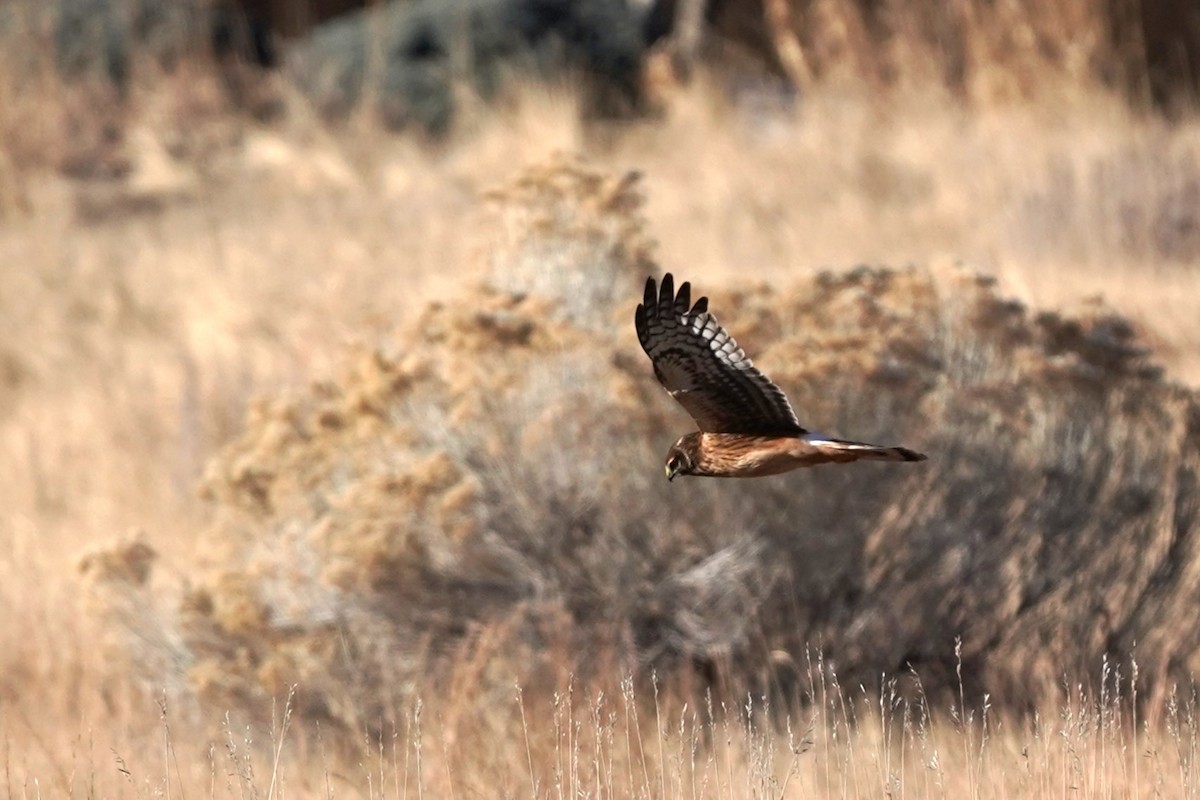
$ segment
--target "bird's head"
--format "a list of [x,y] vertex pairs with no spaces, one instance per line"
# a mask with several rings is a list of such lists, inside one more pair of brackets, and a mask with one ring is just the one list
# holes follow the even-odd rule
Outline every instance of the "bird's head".
[[693,475],[697,461],[699,438],[699,433],[689,433],[678,440],[669,450],[665,461],[665,472],[667,477],[670,482],[678,475]]

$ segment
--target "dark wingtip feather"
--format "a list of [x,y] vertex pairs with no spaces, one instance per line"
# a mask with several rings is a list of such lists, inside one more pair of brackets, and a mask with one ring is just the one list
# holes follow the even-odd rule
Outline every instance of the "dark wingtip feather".
[[901,455],[904,461],[913,462],[918,462],[927,460],[927,455],[902,447],[896,447],[895,450],[899,455]]
[[685,281],[681,285],[674,300],[673,306],[673,310],[677,316],[687,315],[690,304],[691,289],[690,282]]
[[659,297],[657,299],[660,308],[670,309],[673,303],[675,294],[674,289],[674,280],[672,274],[668,272],[662,278]]
[[708,296],[701,296],[696,302],[690,312],[690,316],[694,316],[706,312],[708,307]]
[[648,310],[656,304],[657,300],[657,285],[653,276],[647,278],[644,291],[642,306]]

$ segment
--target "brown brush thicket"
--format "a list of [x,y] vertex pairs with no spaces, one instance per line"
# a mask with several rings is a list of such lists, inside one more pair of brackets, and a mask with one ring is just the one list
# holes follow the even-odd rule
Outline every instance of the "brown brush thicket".
[[204,490],[214,506],[212,561],[177,598],[149,576],[154,557],[140,543],[97,557],[109,609],[139,663],[172,670],[196,693],[227,708],[260,709],[298,683],[303,712],[357,730],[389,720],[410,691],[444,682],[460,696],[508,695],[513,685],[656,670],[664,682],[798,693],[807,658],[818,650],[848,686],[915,669],[930,694],[957,687],[955,639],[961,636],[964,682],[1017,709],[1060,691],[1063,677],[1095,674],[1101,659],[1137,659],[1147,687],[1189,678],[1200,650],[1191,612],[1199,601],[1200,398],[1162,379],[1128,322],[1098,307],[1078,318],[1029,311],[971,272],[861,267],[772,288],[749,279],[736,288],[703,287],[720,319],[792,399],[803,422],[824,432],[911,445],[931,455],[922,465],[858,464],[751,481],[663,480],[662,454],[692,423],[658,387],[633,333],[632,312],[646,274],[658,272],[640,219],[637,176],[609,177],[561,162],[529,173],[496,194],[506,231],[488,285],[463,287],[430,305],[392,337],[350,355],[343,373],[296,396],[265,398],[205,477]]
[[[56,0],[48,4],[23,0],[0,7],[0,41],[5,42],[6,68],[29,81],[77,83],[111,103],[109,136],[120,136],[120,110],[136,104],[140,86],[197,61],[216,67],[224,96],[236,107],[267,118],[280,112],[286,92],[257,68],[279,67],[321,113],[339,119],[364,102],[388,125],[445,134],[480,100],[506,100],[513,73],[560,82],[567,73],[578,79],[587,116],[609,119],[654,109],[661,77],[652,47],[695,50],[704,39],[715,45],[704,49],[724,81],[734,63],[772,70],[804,88],[828,78],[851,78],[875,87],[940,85],[981,103],[1027,98],[1102,84],[1171,110],[1194,107],[1200,72],[1200,12],[1190,0],[1071,0],[1060,2],[968,0],[949,4],[930,0],[662,0],[656,2],[488,0],[365,3],[337,0],[300,2],[237,0]],[[9,52],[42,50],[38,60]]]
[[[1200,12],[1190,0],[1073,0],[1051,3],[1023,0],[999,3],[980,0],[950,3],[928,0],[713,0],[705,4],[710,30],[736,60],[748,53],[779,74],[803,85],[830,75],[863,78],[878,85],[934,79],[977,100],[1009,100],[1034,95],[1061,82],[1072,85],[1100,82],[1167,109],[1194,107],[1200,76]],[[677,7],[687,0],[667,0],[666,7]]]

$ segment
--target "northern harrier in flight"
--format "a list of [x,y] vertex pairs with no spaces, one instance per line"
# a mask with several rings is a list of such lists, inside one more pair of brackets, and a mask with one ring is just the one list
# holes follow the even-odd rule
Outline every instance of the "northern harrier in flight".
[[754,477],[771,475],[825,463],[845,463],[863,459],[890,461],[923,461],[927,456],[902,447],[889,447],[837,439],[810,432],[801,426],[783,391],[758,370],[707,309],[708,297],[702,297],[692,306],[690,299],[690,283],[684,282],[676,295],[671,274],[667,273],[659,290],[653,277],[647,280],[644,299],[635,312],[635,326],[642,347],[651,359],[657,379],[694,419],[700,430],[683,435],[668,451],[665,469],[669,481],[677,475],[725,477]]

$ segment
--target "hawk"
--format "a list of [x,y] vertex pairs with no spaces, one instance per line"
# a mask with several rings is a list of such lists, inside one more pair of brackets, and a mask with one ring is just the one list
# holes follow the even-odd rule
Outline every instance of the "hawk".
[[692,306],[690,284],[684,281],[676,295],[672,275],[667,273],[659,290],[653,277],[647,279],[643,301],[636,309],[635,324],[640,344],[650,358],[658,381],[691,415],[700,429],[679,438],[668,452],[665,467],[668,481],[679,475],[722,477],[760,477],[827,463],[846,463],[864,459],[887,461],[924,461],[927,456],[902,447],[890,447],[837,439],[803,429],[783,391],[759,370],[708,310],[708,297],[702,297]]

